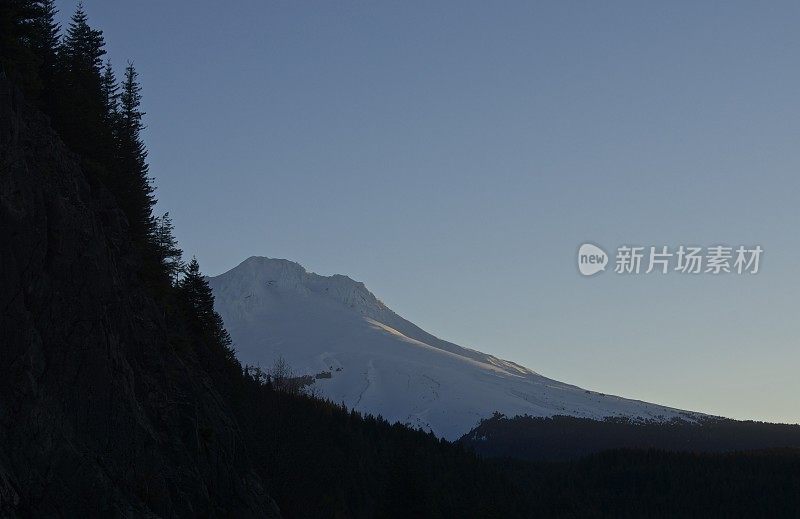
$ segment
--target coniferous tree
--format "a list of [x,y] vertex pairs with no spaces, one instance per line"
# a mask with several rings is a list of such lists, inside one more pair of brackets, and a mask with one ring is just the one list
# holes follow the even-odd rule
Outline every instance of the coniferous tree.
[[202,341],[210,345],[216,353],[221,353],[226,361],[235,361],[235,354],[232,348],[232,341],[229,334],[225,328],[221,317],[214,309],[214,296],[209,284],[200,271],[199,264],[194,257],[185,269],[183,277],[177,284],[178,291],[189,314],[189,320]]
[[[55,18],[58,12],[54,0],[39,0],[35,2],[36,16],[32,23],[33,33],[31,41],[31,47],[41,56],[47,55],[54,60],[59,46],[59,39],[60,25]],[[55,65],[54,61],[51,65]]]
[[[106,60],[101,83],[101,92],[104,108],[105,123],[108,129],[108,133],[113,144],[113,148],[111,152],[107,154],[113,162],[113,168],[116,169],[118,157],[117,150],[119,139],[119,109],[120,97],[119,86],[110,60]],[[107,179],[107,186],[119,194],[121,183],[117,175],[111,175],[115,180]]]
[[55,110],[55,122],[61,136],[70,147],[82,156],[85,165],[91,165],[88,172],[92,176],[107,180],[113,167],[113,143],[110,129],[106,120],[106,109],[103,97],[102,84],[102,57],[105,53],[102,31],[90,28],[88,18],[80,2],[70,22],[62,45],[59,50],[58,68],[60,88]]
[[199,320],[208,322],[213,308],[213,294],[210,287],[201,274],[197,259],[193,257],[186,267],[184,274],[178,284],[178,288],[186,305]]
[[155,220],[152,215],[152,210],[155,203],[154,192],[149,175],[149,168],[146,160],[147,151],[139,133],[144,128],[142,118],[144,114],[141,110],[141,87],[137,79],[138,75],[132,63],[128,63],[126,69],[119,100],[119,112],[116,131],[117,141],[117,162],[119,179],[121,183],[120,202],[128,218],[132,235],[136,241],[143,244],[149,242],[155,233]]
[[32,26],[31,48],[37,59],[39,81],[41,88],[39,95],[39,105],[47,112],[54,110],[55,104],[59,42],[60,25],[55,19],[57,12],[54,0],[39,0],[37,4],[37,14]]
[[101,85],[101,92],[105,110],[109,123],[113,129],[116,124],[116,116],[118,113],[120,93],[119,95],[119,86],[116,79],[110,60],[107,60],[104,68]]
[[80,1],[73,15],[63,44],[62,53],[68,66],[76,74],[84,74],[79,79],[84,80],[88,83],[99,83],[100,72],[102,65],[102,57],[105,53],[102,31],[90,27],[88,23],[88,17]]
[[185,267],[182,257],[182,250],[179,248],[177,240],[174,236],[174,227],[168,212],[156,219],[156,229],[155,238],[158,251],[163,266],[169,278],[172,283],[176,282],[179,274]]
[[40,87],[36,58],[30,43],[34,37],[36,21],[41,13],[36,1],[30,0],[5,0],[0,3],[0,69],[26,92],[36,92]]

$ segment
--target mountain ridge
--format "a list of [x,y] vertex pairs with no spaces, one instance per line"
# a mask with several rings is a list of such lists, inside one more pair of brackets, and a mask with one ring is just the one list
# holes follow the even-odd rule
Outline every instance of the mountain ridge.
[[365,316],[387,325],[409,337],[441,349],[481,361],[489,359],[499,365],[507,365],[523,373],[536,373],[515,363],[440,339],[405,319],[389,308],[361,282],[342,274],[322,275],[309,271],[299,263],[288,259],[251,256],[227,272],[243,268],[252,269],[259,266],[268,268],[266,283],[274,287],[292,287],[322,294],[335,300]]
[[564,414],[590,418],[624,417],[647,420],[693,419],[701,414],[583,389],[577,386],[547,378],[524,366],[435,337],[390,309],[362,283],[343,275],[321,276],[290,260],[251,256],[229,271],[208,279],[216,297],[216,307],[232,337],[242,362],[268,368],[277,357],[284,357],[302,376],[331,371],[331,378],[316,380],[314,387],[321,395],[364,412],[379,414],[390,420],[429,430],[450,439],[456,439],[496,411],[508,415],[550,416]]

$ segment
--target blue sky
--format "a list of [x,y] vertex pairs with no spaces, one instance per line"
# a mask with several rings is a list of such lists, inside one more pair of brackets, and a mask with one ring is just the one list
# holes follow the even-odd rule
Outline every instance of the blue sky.
[[[363,282],[395,311],[442,338],[517,361],[547,376],[600,391],[739,418],[800,422],[798,285],[800,165],[800,47],[798,2],[685,2],[234,2],[235,7],[212,1],[133,2],[85,0],[91,23],[104,30],[110,56],[119,72],[128,58],[135,62],[143,83],[151,170],[158,186],[159,210],[172,213],[182,247],[210,274],[222,273],[252,254],[292,259],[321,274],[343,273]],[[762,271],[754,276],[618,276],[609,272],[583,279],[576,270],[575,251],[586,240],[611,249],[621,245],[762,245]],[[75,3],[58,2],[66,16]]]

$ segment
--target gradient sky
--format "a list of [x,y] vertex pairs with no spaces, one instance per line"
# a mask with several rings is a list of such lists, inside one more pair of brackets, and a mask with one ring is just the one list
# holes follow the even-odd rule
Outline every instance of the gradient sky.
[[[393,310],[442,338],[519,362],[547,376],[604,392],[738,418],[800,422],[798,283],[800,200],[800,2],[388,2],[138,1],[85,0],[91,23],[104,30],[109,54],[119,72],[127,59],[134,60],[143,82],[151,170],[156,179],[159,211],[171,211],[182,247],[211,275],[226,271],[253,254],[291,259],[320,274],[343,273],[363,282]],[[576,270],[575,250],[586,240],[612,249],[620,245],[762,245],[762,271],[754,276],[620,276],[609,272],[583,279]],[[66,17],[75,2],[58,2]]]

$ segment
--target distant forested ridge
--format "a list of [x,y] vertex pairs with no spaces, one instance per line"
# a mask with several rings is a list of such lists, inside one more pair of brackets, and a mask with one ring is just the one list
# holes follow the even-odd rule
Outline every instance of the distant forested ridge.
[[722,454],[669,452],[658,450],[623,450],[607,451],[569,462],[523,462],[512,460],[496,461],[505,473],[525,495],[527,517],[648,517],[730,517],[753,518],[797,517],[800,512],[800,449],[780,449]]
[[460,442],[481,455],[488,457],[506,457],[535,461],[554,461],[571,460],[606,450],[617,449],[657,449],[662,450],[712,453],[780,448],[800,448],[800,425],[742,421],[713,417],[708,417],[691,420],[678,419],[668,422],[645,421],[626,418],[609,418],[605,420],[596,420],[566,416],[542,417],[508,417],[497,415],[482,421],[477,427],[462,437]]
[[[120,81],[105,53],[103,35],[80,5],[65,28],[57,26],[53,0],[3,0],[0,4],[0,394],[0,517],[439,517],[746,516],[796,516],[800,493],[798,453],[787,451],[716,456],[642,452],[612,452],[572,463],[551,464],[485,460],[465,446],[302,394],[291,384],[240,365],[197,259],[184,260],[168,215],[153,215],[155,196],[142,133],[142,86],[133,63],[125,64]],[[190,184],[191,172],[180,172]]]

